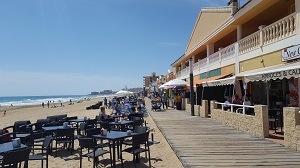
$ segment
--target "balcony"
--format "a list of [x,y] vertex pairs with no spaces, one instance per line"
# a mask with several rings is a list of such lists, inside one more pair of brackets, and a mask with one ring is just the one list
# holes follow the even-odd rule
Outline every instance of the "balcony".
[[239,48],[239,54],[241,55],[259,48],[279,41],[294,35],[296,34],[296,13],[293,13],[289,15],[268,26],[263,28],[261,27],[262,29],[244,38],[238,42]]
[[[268,52],[272,52],[278,50],[278,46],[273,46],[272,44],[286,39],[295,35],[297,30],[296,23],[297,25],[296,18],[296,13],[293,13],[277,21],[270,25],[265,27],[261,26],[259,31],[255,32],[252,34],[224,48],[193,64],[193,74],[196,75],[215,69],[223,67],[228,65],[235,64],[236,58],[245,55],[249,55],[248,59],[259,56],[259,54],[266,54],[262,52],[251,53],[263,47],[270,46]],[[176,77],[184,79],[189,77],[189,68],[187,67],[181,71],[181,73],[178,72]],[[288,47],[289,44],[282,43],[284,44],[280,48]]]

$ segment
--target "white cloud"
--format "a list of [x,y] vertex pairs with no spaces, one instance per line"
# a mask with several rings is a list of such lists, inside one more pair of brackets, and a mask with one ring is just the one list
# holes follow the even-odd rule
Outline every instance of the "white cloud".
[[121,76],[115,76],[87,75],[71,73],[60,73],[58,74],[50,73],[30,72],[12,71],[0,71],[0,75],[3,80],[1,80],[0,92],[0,96],[17,96],[22,95],[26,96],[35,95],[66,95],[87,94],[93,91],[100,91],[108,89],[117,90],[122,89],[126,84],[129,88],[132,87],[142,87],[142,79],[136,78],[125,78]]

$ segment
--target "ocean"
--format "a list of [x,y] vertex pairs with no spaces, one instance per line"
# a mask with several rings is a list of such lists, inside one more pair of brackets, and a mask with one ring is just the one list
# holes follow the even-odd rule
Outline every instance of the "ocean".
[[55,103],[65,102],[69,102],[70,100],[70,99],[74,102],[78,101],[79,100],[83,100],[88,98],[107,97],[112,96],[110,95],[59,95],[55,96],[18,96],[4,97],[0,97],[0,106],[11,106],[11,105],[15,106],[34,105],[42,104],[44,102],[46,105],[48,101],[51,101]]

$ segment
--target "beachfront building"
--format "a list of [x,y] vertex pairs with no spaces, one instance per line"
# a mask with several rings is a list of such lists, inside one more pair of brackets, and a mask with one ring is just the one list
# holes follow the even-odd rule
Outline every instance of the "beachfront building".
[[[268,137],[270,134],[270,129],[284,134],[284,145],[300,151],[300,130],[298,126],[300,124],[299,103],[299,89],[300,64],[299,60],[300,56],[300,0],[250,0],[239,8],[238,0],[232,0],[224,7],[201,8],[189,40],[187,44],[185,52],[182,56],[172,63],[173,71],[177,78],[183,79],[189,82],[190,66],[192,66],[194,82],[197,93],[198,114],[206,118],[210,112],[212,119],[235,128],[259,137]],[[239,105],[232,105],[233,95],[237,95],[242,101],[249,99],[251,104],[247,106]],[[230,104],[224,104],[226,98],[230,100]]]

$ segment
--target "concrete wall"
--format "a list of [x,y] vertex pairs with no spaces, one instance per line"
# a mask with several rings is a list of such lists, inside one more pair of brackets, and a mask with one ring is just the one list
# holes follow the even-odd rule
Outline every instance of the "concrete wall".
[[[183,99],[183,103],[185,107],[184,111],[185,110],[187,112],[191,113],[191,105],[186,102],[188,101],[187,98],[185,98]],[[194,112],[195,116],[199,116],[200,114],[200,105],[194,105]]]
[[287,107],[283,108],[284,129],[284,142],[285,146],[295,150],[300,151],[300,139],[299,141],[300,133],[300,116],[299,112],[300,108],[298,106],[297,108],[293,107]]
[[254,108],[255,114],[254,116],[250,115],[244,115],[239,113],[235,113],[227,111],[222,111],[221,109],[217,109],[217,104],[216,106],[215,101],[211,101],[210,108],[211,106],[211,118],[216,121],[224,125],[226,125],[230,126],[234,128],[255,136],[258,137],[264,138],[269,136],[269,127],[268,114],[268,110],[267,106],[263,105],[256,105]]
[[201,117],[206,118],[208,117],[208,100],[202,100],[202,106],[200,106],[200,115]]

